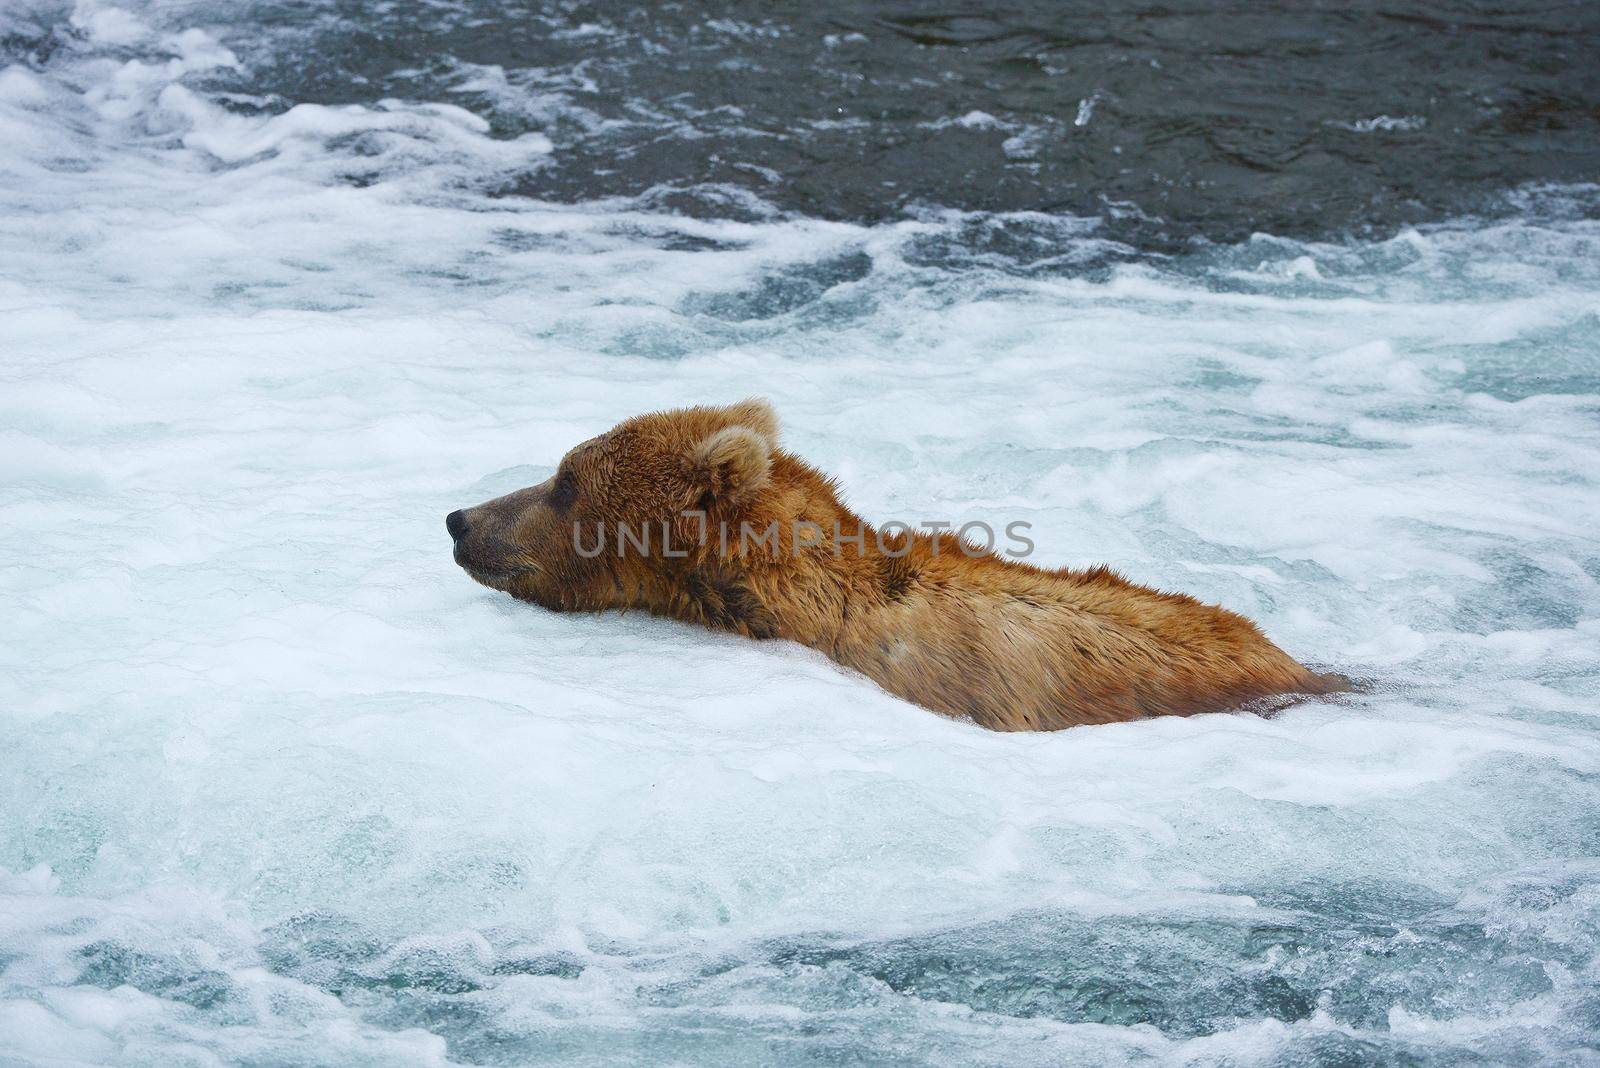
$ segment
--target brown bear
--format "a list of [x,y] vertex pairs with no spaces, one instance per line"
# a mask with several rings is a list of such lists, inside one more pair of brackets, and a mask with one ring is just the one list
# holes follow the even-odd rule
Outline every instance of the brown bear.
[[814,648],[908,701],[997,730],[1037,730],[1229,709],[1257,699],[1342,690],[1345,679],[1312,673],[1273,644],[1249,620],[1219,607],[1131,583],[1106,568],[1045,570],[1003,557],[948,532],[887,534],[867,524],[841,503],[833,481],[778,446],[778,420],[766,401],[750,400],[727,407],[697,407],[639,415],[569,451],[549,481],[447,516],[456,562],[483,585],[560,612],[636,608],[758,638],[786,638]]

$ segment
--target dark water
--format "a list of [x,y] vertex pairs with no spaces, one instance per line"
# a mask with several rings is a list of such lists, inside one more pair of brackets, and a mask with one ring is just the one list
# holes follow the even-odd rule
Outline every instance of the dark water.
[[357,102],[387,96],[440,100],[439,83],[461,79],[461,64],[500,65],[511,85],[558,95],[561,106],[462,94],[462,104],[484,110],[505,133],[543,129],[558,145],[552,164],[508,184],[506,191],[569,200],[654,191],[666,204],[716,212],[718,200],[683,192],[712,184],[745,190],[787,210],[824,218],[880,220],[925,207],[1111,215],[1136,240],[1193,236],[1232,241],[1257,231],[1296,236],[1376,230],[1494,207],[1496,196],[1523,183],[1591,181],[1600,176],[1600,5],[1589,3],[1129,3],[912,4],[886,3],[506,4],[478,0],[456,3],[258,4],[255,19],[303,36],[293,53],[273,52],[238,87],[292,101]]
[[[770,206],[819,218],[876,221],[937,207],[991,212],[1036,211],[1108,218],[1117,238],[1158,247],[1198,236],[1228,242],[1259,231],[1298,237],[1371,233],[1463,213],[1508,211],[1507,192],[1530,183],[1574,183],[1600,178],[1600,5],[1589,3],[1165,3],[1029,3],[942,5],[880,2],[644,5],[480,0],[276,0],[221,12],[196,4],[156,5],[175,24],[216,19],[214,30],[247,64],[221,86],[255,98],[236,107],[448,99],[490,117],[500,135],[542,130],[557,146],[549,163],[497,183],[500,192],[569,201],[647,194],[662,207],[698,214],[737,215]],[[52,48],[47,18],[10,36],[12,55],[38,55]]]

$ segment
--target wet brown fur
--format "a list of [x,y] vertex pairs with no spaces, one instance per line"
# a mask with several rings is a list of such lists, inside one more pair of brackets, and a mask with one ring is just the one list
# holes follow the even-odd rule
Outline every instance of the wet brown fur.
[[[1137,585],[1105,568],[1045,570],[989,553],[970,557],[953,535],[919,533],[879,547],[875,530],[840,502],[834,482],[778,446],[777,418],[762,400],[725,407],[699,407],[641,415],[570,451],[550,481],[465,511],[468,533],[456,543],[457,559],[479,582],[549,608],[570,611],[636,608],[758,638],[785,638],[815,648],[911,702],[997,730],[1039,730],[1226,709],[1277,695],[1341,690],[1343,679],[1311,673],[1270,642],[1249,620],[1215,605]],[[616,553],[617,524],[653,529],[649,552]],[[573,548],[573,523],[591,545],[603,519],[607,550],[586,560]],[[821,544],[796,548],[795,520],[810,520],[825,532]],[[777,551],[739,538],[742,523],[758,533],[778,523]],[[864,532],[864,547],[850,540],[834,550],[835,523],[846,536]],[[660,551],[663,527],[671,534],[672,557]]]

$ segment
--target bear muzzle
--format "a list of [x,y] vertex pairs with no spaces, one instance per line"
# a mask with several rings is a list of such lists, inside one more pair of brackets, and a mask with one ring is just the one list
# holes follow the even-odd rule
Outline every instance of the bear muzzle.
[[453,561],[479,583],[504,591],[509,581],[519,575],[539,571],[503,537],[504,520],[490,509],[497,501],[486,505],[453,511],[446,516],[446,528],[453,540]]

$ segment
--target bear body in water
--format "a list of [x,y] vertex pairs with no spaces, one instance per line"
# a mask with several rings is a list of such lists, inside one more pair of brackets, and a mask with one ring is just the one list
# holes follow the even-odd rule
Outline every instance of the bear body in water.
[[1345,689],[1346,679],[1313,673],[1276,647],[1249,620],[1225,609],[1131,583],[1105,568],[1048,571],[977,549],[949,533],[879,532],[840,503],[834,482],[778,446],[778,420],[764,400],[721,407],[697,407],[640,415],[569,451],[550,480],[446,517],[458,564],[480,583],[550,609],[569,612],[636,608],[758,638],[785,638],[810,646],[916,704],[996,730],[1052,730],[1076,725],[1225,710],[1265,699]]

